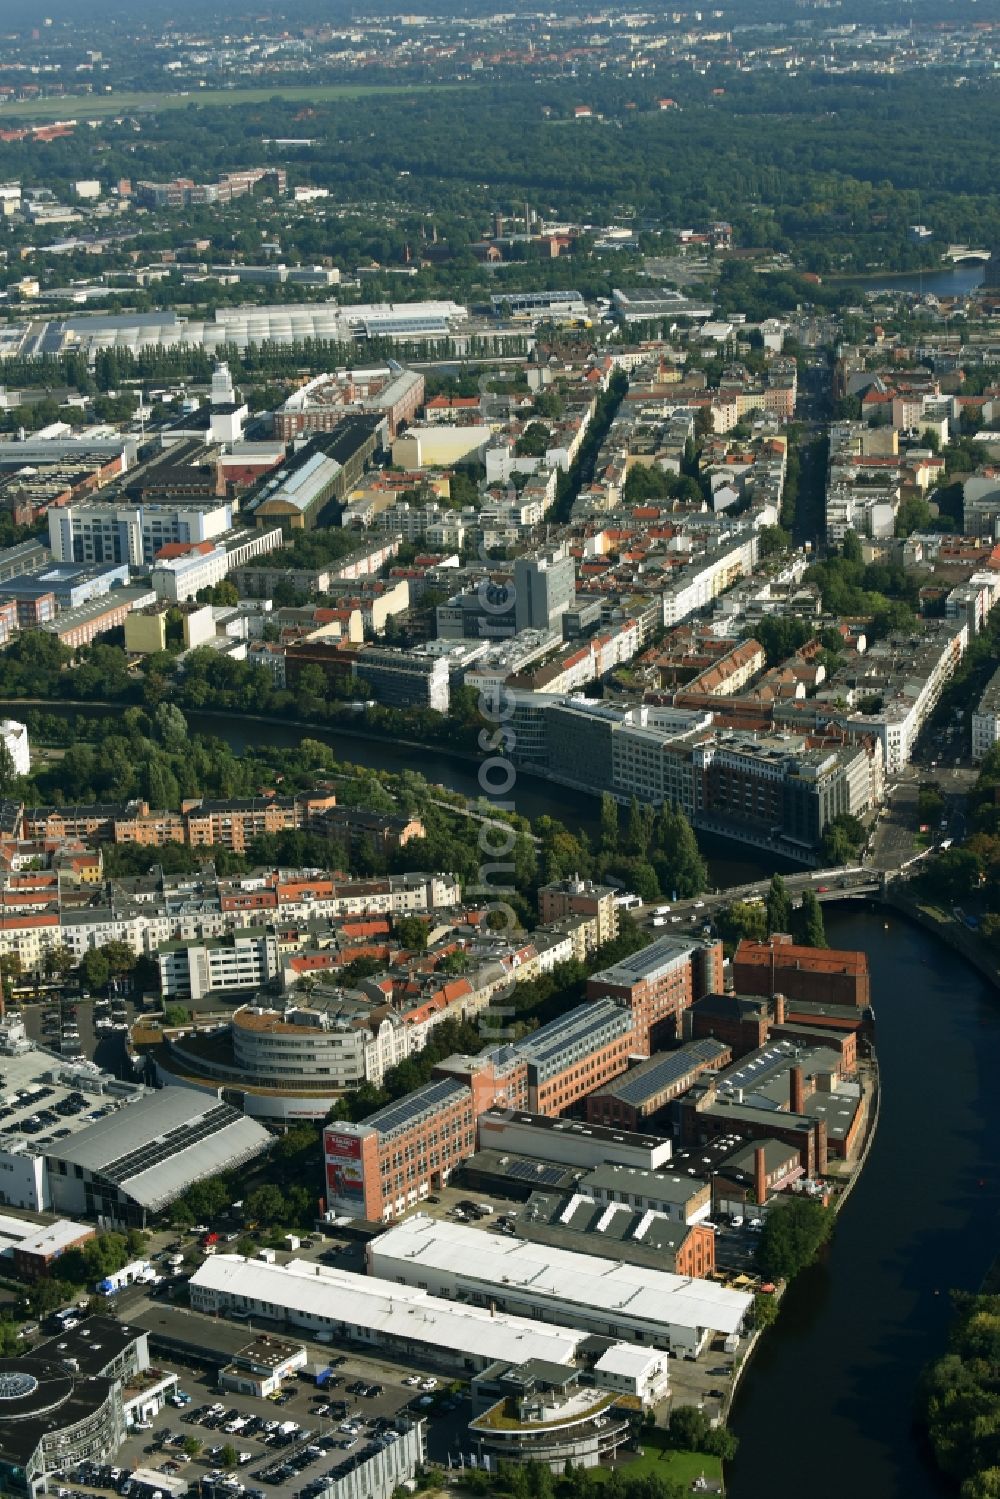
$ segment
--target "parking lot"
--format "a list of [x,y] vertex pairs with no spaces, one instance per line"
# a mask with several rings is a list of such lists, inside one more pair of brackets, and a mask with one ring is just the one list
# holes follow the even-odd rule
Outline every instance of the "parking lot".
[[[151,1422],[131,1433],[119,1451],[114,1465],[86,1465],[65,1475],[69,1491],[62,1499],[94,1499],[95,1494],[129,1494],[131,1473],[137,1468],[151,1469],[198,1485],[203,1496],[216,1493],[228,1499],[310,1499],[321,1490],[331,1467],[373,1443],[392,1441],[395,1418],[417,1398],[451,1404],[462,1430],[469,1419],[467,1399],[444,1389],[440,1377],[394,1370],[392,1387],[384,1382],[387,1365],[322,1349],[310,1365],[338,1365],[323,1388],[318,1388],[313,1373],[286,1378],[279,1399],[264,1399],[218,1391],[215,1375],[156,1360],[157,1368],[172,1368],[179,1374],[179,1390],[191,1400],[180,1406],[170,1404]],[[448,1445],[443,1416],[428,1421],[428,1446],[447,1456]],[[403,1380],[433,1380],[433,1394]],[[455,1455],[461,1448],[455,1441],[455,1420],[447,1422]],[[354,1390],[359,1381],[370,1394]]]
[[[149,1431],[130,1436],[117,1459],[120,1465],[158,1466],[177,1459],[178,1444],[163,1452],[163,1431],[199,1439],[203,1449],[189,1465],[196,1480],[218,1468],[218,1458],[209,1458],[211,1449],[229,1444],[252,1455],[250,1461],[237,1467],[235,1478],[247,1488],[288,1499],[376,1433],[376,1424],[404,1412],[427,1417],[427,1446],[430,1459],[444,1462],[469,1447],[466,1429],[470,1414],[468,1394],[435,1368],[399,1365],[374,1352],[315,1344],[292,1329],[256,1318],[250,1323],[226,1323],[146,1297],[129,1309],[129,1321],[149,1329],[153,1364],[178,1374],[180,1389],[191,1396],[191,1404],[181,1409],[166,1407]],[[181,1332],[187,1343],[211,1349],[222,1326],[232,1348],[267,1331],[305,1346],[311,1375],[287,1378],[282,1385],[282,1402],[219,1391],[216,1368],[206,1368],[204,1358],[162,1357],[163,1337]],[[311,1435],[296,1440],[305,1447],[323,1442],[321,1454],[311,1453],[300,1471],[261,1480],[253,1475],[296,1455],[294,1443],[266,1441],[255,1420],[292,1422]],[[207,1408],[220,1403],[236,1415],[217,1424]],[[330,1368],[333,1373],[322,1390],[316,1387],[315,1371]],[[226,1433],[226,1425],[244,1417],[253,1425]],[[339,1430],[346,1421],[361,1425],[357,1433]],[[353,1389],[359,1382],[376,1393],[362,1394]]]

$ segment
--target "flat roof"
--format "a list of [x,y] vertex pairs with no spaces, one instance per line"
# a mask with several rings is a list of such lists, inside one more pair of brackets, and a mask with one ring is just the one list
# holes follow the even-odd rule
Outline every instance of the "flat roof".
[[610,985],[628,987],[642,980],[657,976],[679,963],[704,944],[697,940],[679,936],[665,935],[608,968],[590,976],[590,984],[606,982]]
[[97,1113],[106,1109],[119,1108],[142,1097],[145,1090],[135,1084],[123,1083],[82,1058],[76,1061],[54,1054],[38,1046],[23,1052],[0,1056],[0,1151],[19,1150],[40,1156],[58,1148],[63,1142],[54,1138],[57,1133],[66,1139],[89,1128]]
[[511,1109],[492,1109],[481,1114],[479,1125],[511,1125],[580,1138],[600,1143],[614,1143],[652,1150],[660,1148],[664,1142],[661,1136],[618,1128],[573,1119],[534,1114],[523,1110]]
[[530,1243],[515,1236],[491,1235],[416,1213],[391,1228],[369,1246],[373,1264],[412,1278],[426,1266],[454,1279],[456,1288],[477,1287],[488,1293],[503,1287],[564,1306],[571,1316],[573,1307],[655,1324],[732,1333],[738,1330],[753,1298],[704,1280],[697,1280],[642,1266]]
[[480,1358],[518,1362],[534,1357],[561,1364],[572,1362],[583,1335],[570,1327],[446,1301],[417,1288],[299,1260],[280,1266],[219,1254],[209,1257],[191,1278],[190,1285],[272,1308],[277,1313],[297,1313],[343,1325],[346,1329],[430,1345],[439,1349]]
[[585,1192],[588,1188],[645,1194],[658,1200],[682,1203],[688,1201],[692,1195],[703,1189],[705,1182],[675,1173],[607,1163],[592,1169],[580,1178],[580,1188]]

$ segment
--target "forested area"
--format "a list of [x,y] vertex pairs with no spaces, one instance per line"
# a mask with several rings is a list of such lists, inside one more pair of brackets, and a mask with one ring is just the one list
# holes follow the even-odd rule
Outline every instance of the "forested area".
[[921,1397],[922,1413],[937,1463],[945,1475],[960,1487],[961,1499],[996,1499],[1000,1492],[1000,1295],[956,1295],[956,1317],[951,1334],[948,1353],[931,1365],[924,1378]]
[[[667,77],[508,78],[439,91],[428,90],[319,103],[310,112],[309,131],[319,144],[287,161],[293,180],[330,189],[329,213],[282,214],[283,254],[308,261],[325,254],[346,265],[366,255],[397,265],[434,222],[447,273],[482,278],[468,245],[487,230],[490,211],[522,212],[526,199],[541,213],[591,223],[629,216],[646,230],[722,216],[733,223],[737,245],[794,251],[801,266],[822,273],[874,263],[903,268],[935,258],[938,247],[913,242],[908,224],[926,221],[940,238],[989,244],[1000,238],[992,143],[1000,132],[1000,94],[992,85],[971,80],[959,91],[945,71],[917,75],[841,77],[812,72],[793,77],[727,75],[725,92],[716,97],[712,77],[678,73],[668,83],[682,107],[664,114],[654,107]],[[262,161],[264,138],[301,133],[300,104],[275,98],[265,104],[179,109],[98,126],[103,171],[110,175],[165,177],[197,168],[201,178]],[[42,159],[30,142],[0,145],[0,176],[37,178],[62,187],[92,168],[94,144],[90,131],[50,142]],[[246,219],[235,235],[228,216],[185,210],[176,220],[208,236],[216,253],[259,247],[252,201],[236,211]],[[138,243],[149,248],[176,240],[167,221],[149,229]],[[570,117],[583,92],[598,118],[576,123]],[[393,288],[398,297],[422,295],[421,276]],[[579,276],[578,256],[560,269]],[[601,274],[615,276],[614,255]]]

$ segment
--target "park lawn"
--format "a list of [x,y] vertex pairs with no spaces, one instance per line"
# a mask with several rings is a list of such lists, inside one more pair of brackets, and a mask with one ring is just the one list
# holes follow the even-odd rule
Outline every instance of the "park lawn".
[[[722,1463],[719,1458],[701,1453],[668,1449],[664,1442],[664,1432],[658,1430],[653,1433],[643,1433],[642,1442],[643,1454],[619,1465],[620,1472],[631,1476],[654,1475],[687,1487],[703,1473],[707,1479],[722,1483]],[[602,1467],[588,1470],[591,1477],[600,1480],[606,1479],[611,1470]]]
[[45,123],[58,120],[95,118],[181,108],[191,105],[207,107],[232,107],[263,103],[275,98],[296,102],[317,103],[354,99],[364,96],[452,90],[470,86],[463,84],[432,84],[420,83],[393,85],[335,84],[275,85],[226,89],[194,89],[184,92],[121,92],[108,95],[78,95],[13,102],[0,107],[0,126],[26,121]]

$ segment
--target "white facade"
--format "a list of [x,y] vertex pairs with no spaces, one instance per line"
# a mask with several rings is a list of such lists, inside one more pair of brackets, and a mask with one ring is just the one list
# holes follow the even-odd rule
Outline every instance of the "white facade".
[[50,508],[48,515],[50,549],[56,561],[93,563],[124,562],[136,567],[149,566],[163,546],[170,543],[209,541],[232,529],[232,504],[227,501],[191,503],[158,502],[143,504],[119,504],[96,497],[64,506]]
[[150,574],[152,585],[158,598],[179,601],[193,599],[200,589],[213,586],[224,579],[228,571],[230,560],[226,550],[216,546],[209,553],[194,553],[187,557],[169,558],[156,563]]
[[714,1334],[738,1334],[753,1298],[706,1280],[696,1280],[636,1265],[489,1234],[416,1213],[370,1242],[367,1252],[371,1273],[448,1298],[460,1297],[524,1316],[552,1317],[589,1333],[642,1343],[687,1356],[696,1356]]
[[26,725],[13,719],[4,719],[0,724],[0,738],[10,757],[15,773],[19,776],[27,776],[30,772],[30,751],[28,731]]
[[461,1371],[476,1372],[499,1360],[518,1362],[537,1357],[568,1366],[585,1335],[570,1327],[443,1300],[418,1287],[299,1260],[280,1266],[229,1255],[215,1255],[206,1260],[189,1281],[191,1308],[211,1314],[236,1311],[267,1317],[312,1334],[323,1332],[373,1346],[404,1347]]
[[667,1354],[658,1351],[649,1350],[630,1344],[617,1344],[600,1356],[594,1367],[594,1375],[596,1386],[639,1398],[645,1408],[651,1407],[661,1402],[669,1393],[669,1372]]
[[975,763],[981,761],[1000,740],[1000,669],[993,676],[984,691],[977,707],[972,716],[972,758]]
[[203,942],[187,942],[166,945],[157,953],[163,999],[179,998],[197,1000],[212,992],[256,989],[277,975],[279,967],[277,938],[273,933],[252,930],[234,933],[226,938]]

